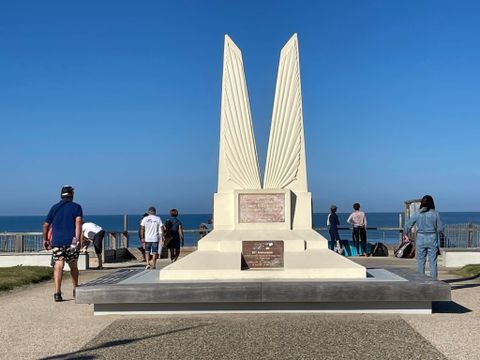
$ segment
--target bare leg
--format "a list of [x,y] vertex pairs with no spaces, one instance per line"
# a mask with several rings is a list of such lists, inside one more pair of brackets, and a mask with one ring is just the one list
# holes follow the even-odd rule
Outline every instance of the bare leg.
[[77,261],[74,261],[69,264],[72,280],[72,284],[74,289],[78,286],[79,274],[78,266],[77,265]]
[[150,264],[150,251],[146,251],[145,254],[146,261],[146,265],[149,266]]
[[152,256],[153,258],[153,264],[152,268],[155,269],[156,267],[156,265],[158,254],[156,251],[155,254],[154,252]]
[[62,278],[63,274],[64,260],[57,260],[55,261],[54,272],[54,281],[55,293],[61,293],[61,288]]
[[98,268],[101,269],[102,269],[103,265],[102,257],[102,253],[98,254],[95,255],[97,255],[98,263]]

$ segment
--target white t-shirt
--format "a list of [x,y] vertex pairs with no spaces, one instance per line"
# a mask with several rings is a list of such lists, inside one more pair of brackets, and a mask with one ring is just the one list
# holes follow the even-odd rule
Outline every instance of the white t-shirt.
[[145,217],[141,221],[140,225],[144,227],[145,227],[145,242],[157,242],[160,240],[160,236],[162,232],[162,228],[163,224],[159,216],[153,215],[149,215]]
[[93,241],[93,237],[99,232],[103,230],[101,227],[93,223],[89,222],[82,224],[82,230],[84,237],[89,239]]

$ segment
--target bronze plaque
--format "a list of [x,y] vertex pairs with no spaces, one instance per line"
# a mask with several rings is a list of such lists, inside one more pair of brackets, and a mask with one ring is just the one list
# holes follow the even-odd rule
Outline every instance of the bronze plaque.
[[284,245],[283,241],[276,240],[274,241],[242,241],[242,269],[269,268],[284,268]]
[[241,193],[238,200],[239,206],[239,223],[285,223],[285,193],[272,193],[268,194],[262,193]]

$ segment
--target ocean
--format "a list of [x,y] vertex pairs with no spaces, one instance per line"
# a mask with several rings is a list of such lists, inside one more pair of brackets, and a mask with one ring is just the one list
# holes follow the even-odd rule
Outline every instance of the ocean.
[[[42,224],[45,219],[45,216],[0,216],[0,232],[40,232],[42,228]],[[190,246],[195,245],[199,238],[199,233],[193,230],[197,230],[201,223],[206,223],[211,218],[211,214],[183,214],[178,218],[183,222],[184,229],[192,231],[186,233],[185,240],[185,245]],[[124,215],[85,215],[85,221],[89,222],[93,222],[101,226],[107,231],[122,231]],[[384,212],[382,213],[367,213],[367,221],[369,227],[399,227],[399,213],[393,212]],[[446,224],[458,224],[470,222],[480,224],[480,212],[441,212],[442,221]],[[368,230],[368,242],[375,242],[380,241],[390,244],[395,244],[399,242],[399,233],[394,231],[382,231]],[[141,214],[130,214],[128,217],[128,230],[133,231],[130,235],[130,240],[131,246],[139,246],[138,237],[136,233],[141,218]],[[314,227],[326,227],[326,223],[327,213],[313,213],[313,220]],[[341,225],[345,226],[349,213],[338,213]],[[350,231],[346,230],[341,230],[340,235],[342,239],[351,239]],[[328,232],[322,231],[320,232],[328,239]],[[160,215],[161,219],[166,219],[168,215]]]

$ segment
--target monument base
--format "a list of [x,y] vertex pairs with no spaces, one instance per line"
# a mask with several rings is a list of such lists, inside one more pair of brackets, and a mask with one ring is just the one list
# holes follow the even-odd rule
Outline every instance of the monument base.
[[94,304],[95,315],[161,313],[166,314],[189,313],[273,312],[327,312],[384,313],[431,313],[431,301],[449,301],[451,297],[449,284],[439,281],[434,281],[409,269],[393,268],[391,269],[367,269],[367,277],[363,279],[285,280],[276,280],[210,281],[159,281],[159,272],[164,271],[123,269],[78,287],[76,293],[76,303],[85,304]]
[[[309,280],[318,279],[330,279],[334,278],[343,279],[361,279],[366,277],[366,269],[342,256],[335,253],[327,248],[327,241],[314,230],[304,229],[306,230],[266,230],[262,231],[250,230],[215,230],[199,242],[197,251],[166,267],[160,274],[160,281],[169,280],[188,280],[192,281],[201,280],[236,280],[259,279],[305,279]],[[284,241],[283,268],[270,268],[242,270],[242,243],[250,241]]]

